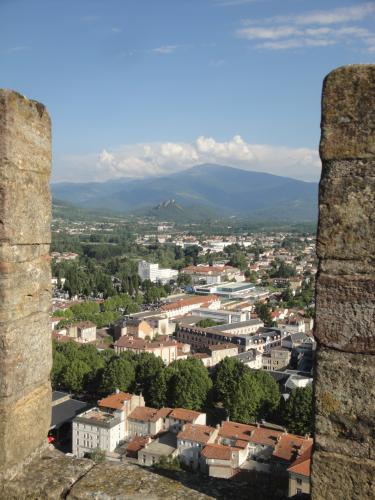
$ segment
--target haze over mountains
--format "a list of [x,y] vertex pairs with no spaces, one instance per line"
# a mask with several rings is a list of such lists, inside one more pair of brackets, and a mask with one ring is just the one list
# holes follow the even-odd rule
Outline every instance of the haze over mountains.
[[53,200],[61,200],[76,206],[94,210],[103,209],[121,213],[130,213],[165,218],[184,215],[188,218],[201,219],[223,216],[235,216],[296,221],[315,221],[317,216],[318,184],[305,182],[290,178],[218,165],[206,164],[196,166],[184,171],[161,177],[152,177],[134,180],[123,178],[103,182],[77,183],[56,183],[52,185]]

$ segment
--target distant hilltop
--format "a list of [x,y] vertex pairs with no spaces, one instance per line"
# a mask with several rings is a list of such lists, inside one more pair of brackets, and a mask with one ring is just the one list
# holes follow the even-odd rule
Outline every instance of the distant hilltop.
[[136,180],[123,178],[99,183],[56,183],[51,186],[54,199],[64,201],[80,207],[92,209],[103,209],[121,213],[132,213],[151,216],[184,214],[187,218],[202,219],[224,216],[241,216],[275,220],[306,221],[315,221],[317,217],[318,184],[270,174],[239,169],[220,165],[206,164],[196,166],[184,171],[161,177],[150,177]]

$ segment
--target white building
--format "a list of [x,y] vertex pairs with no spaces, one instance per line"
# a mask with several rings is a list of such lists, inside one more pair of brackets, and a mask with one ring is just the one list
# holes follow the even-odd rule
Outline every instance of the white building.
[[170,282],[172,279],[176,279],[178,275],[178,271],[171,269],[160,269],[158,264],[149,263],[143,260],[138,263],[138,273],[139,277],[143,280],[149,280],[154,283],[159,282],[163,284]]
[[196,316],[200,316],[203,318],[207,318],[211,319],[215,321],[222,322],[226,324],[243,322],[247,320],[249,316],[249,312],[243,312],[228,310],[220,309],[214,310],[206,308],[193,309],[192,314]]
[[110,452],[115,450],[118,445],[124,438],[124,432],[123,434],[124,425],[121,411],[116,411],[113,413],[106,412],[97,408],[93,408],[81,414],[73,420],[72,431],[72,453],[79,458],[84,457],[86,453],[90,453],[97,449]]

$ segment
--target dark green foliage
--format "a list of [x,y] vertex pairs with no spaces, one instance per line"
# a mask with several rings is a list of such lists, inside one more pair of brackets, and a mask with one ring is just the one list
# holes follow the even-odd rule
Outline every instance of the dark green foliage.
[[135,368],[132,362],[124,357],[120,356],[121,357],[113,357],[106,365],[103,372],[101,384],[101,391],[106,394],[113,393],[117,389],[125,392],[131,390],[132,387],[135,381]]
[[269,417],[279,404],[280,395],[278,387],[272,376],[264,372],[251,370],[240,362],[233,358],[226,358],[217,365],[214,380],[214,396],[217,401],[222,402],[228,416],[233,420],[240,422],[247,423]]
[[210,327],[220,325],[224,323],[222,322],[218,322],[213,320],[209,318],[205,318],[197,322],[196,325],[197,326],[204,328],[208,328]]
[[301,388],[293,389],[288,400],[286,401],[283,412],[283,417],[285,425],[289,432],[301,435],[308,434],[312,434],[313,426],[313,393],[312,386],[310,385],[305,388]]
[[271,311],[271,307],[266,303],[257,302],[255,305],[255,311],[258,316],[263,322],[265,326],[272,326],[274,325],[274,321],[272,320]]
[[193,358],[185,360],[178,360],[169,365],[166,370],[166,376],[168,389],[167,392],[167,404],[172,407],[181,407],[189,409],[198,410],[203,408],[206,402],[208,394],[212,387],[212,382],[205,367],[202,362]]

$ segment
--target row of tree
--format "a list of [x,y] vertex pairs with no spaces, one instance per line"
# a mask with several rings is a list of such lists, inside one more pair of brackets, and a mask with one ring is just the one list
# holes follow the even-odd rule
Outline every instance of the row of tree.
[[311,413],[312,397],[310,388],[293,391],[287,403],[281,397],[278,385],[269,373],[259,370],[252,370],[233,358],[226,358],[218,364],[215,371],[211,376],[200,360],[193,358],[175,361],[166,367],[160,358],[148,353],[137,354],[130,352],[125,352],[118,355],[112,350],[99,351],[92,345],[79,345],[73,342],[53,344],[53,366],[51,378],[54,389],[66,390],[76,393],[85,393],[95,400],[118,389],[136,393],[142,393],[148,406],[159,408],[164,406],[203,410],[223,408],[227,416],[232,420],[245,423],[266,419],[284,424],[290,431],[302,434],[311,432]]

